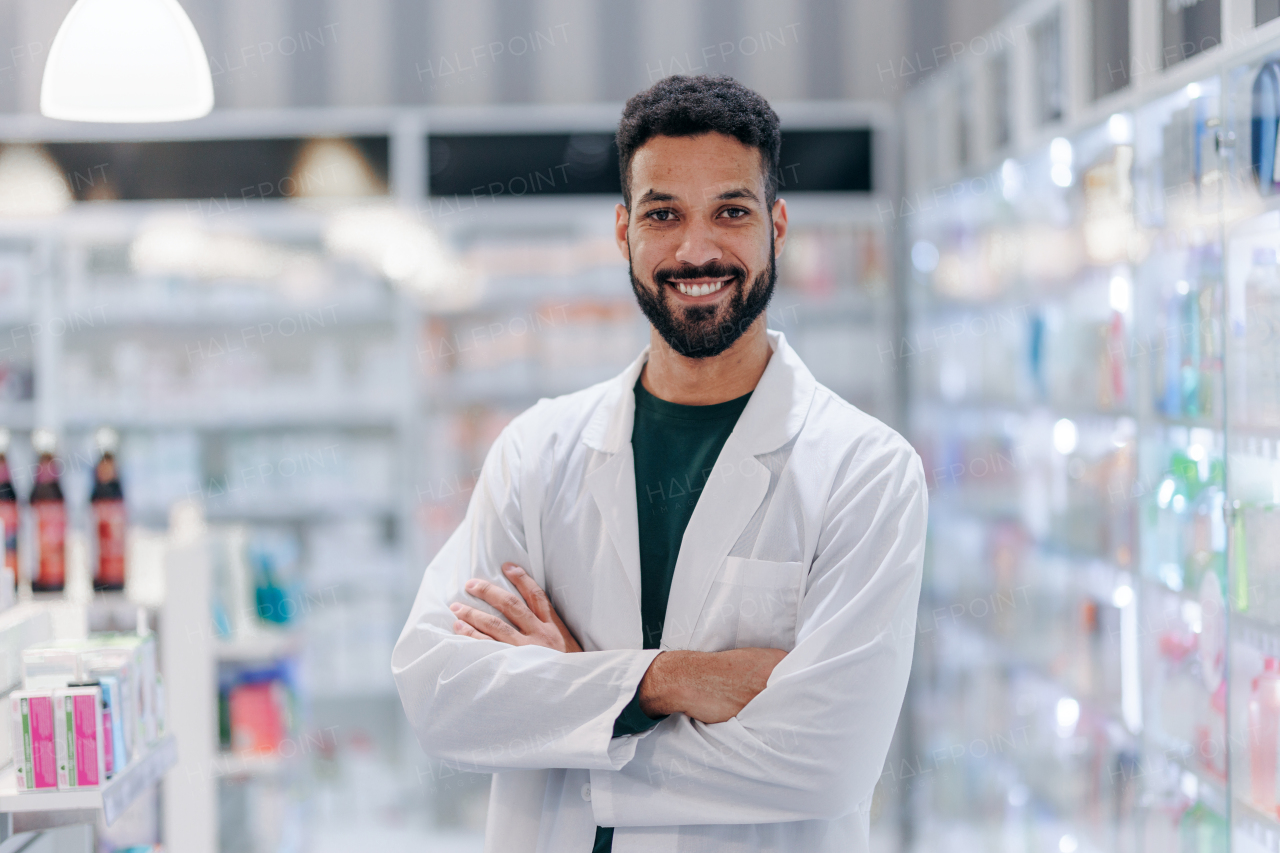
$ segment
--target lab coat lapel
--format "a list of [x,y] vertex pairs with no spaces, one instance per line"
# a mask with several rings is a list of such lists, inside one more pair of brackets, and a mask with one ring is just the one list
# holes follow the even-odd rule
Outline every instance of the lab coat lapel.
[[[635,404],[633,388],[650,351],[646,348],[627,370],[613,380],[609,389],[584,431],[582,441],[589,447],[608,456],[605,460],[585,476],[586,487],[596,504],[606,531],[617,553],[634,598],[629,605],[638,611],[640,599],[640,572],[638,519],[635,490],[634,462],[631,444]],[[595,570],[604,570],[603,566],[595,566]]]
[[684,534],[672,581],[661,645],[662,649],[688,649],[712,583],[724,559],[764,499],[770,482],[769,471],[751,455],[741,440],[736,440],[736,429],[721,451]]
[[[779,332],[770,331],[772,357],[747,406],[721,452],[686,529],[674,573],[662,639],[662,648],[688,648],[712,583],[722,563],[767,494],[771,474],[755,457],[781,447],[801,429],[817,384]],[[586,485],[595,502],[635,598],[629,606],[639,608],[641,582],[634,463],[631,444],[635,406],[633,388],[650,353],[647,347],[628,369],[615,379],[583,433],[583,443],[609,457],[585,477]]]
[[817,383],[779,332],[771,331],[769,337],[773,355],[749,402],[719,456],[685,531],[672,582],[662,640],[663,649],[688,649],[713,582],[723,562],[765,498],[771,480],[769,471],[755,456],[779,449],[798,432],[807,415]]
[[606,530],[614,546],[635,598],[633,604],[638,607],[640,600],[640,570],[637,511],[633,454],[629,443],[586,477],[587,487],[596,503]]

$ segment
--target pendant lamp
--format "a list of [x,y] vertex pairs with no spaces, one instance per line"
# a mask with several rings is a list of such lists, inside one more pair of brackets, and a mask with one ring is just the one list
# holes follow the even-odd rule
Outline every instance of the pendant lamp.
[[42,81],[40,111],[46,117],[85,122],[157,122],[190,120],[209,114],[214,104],[212,79],[206,54],[194,26],[176,0],[77,0],[52,42]]

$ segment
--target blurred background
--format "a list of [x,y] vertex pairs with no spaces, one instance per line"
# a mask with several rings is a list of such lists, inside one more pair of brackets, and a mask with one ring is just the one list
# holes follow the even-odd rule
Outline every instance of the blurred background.
[[75,122],[41,115],[42,81],[71,0],[0,0],[0,418],[13,490],[0,481],[0,521],[11,540],[17,594],[0,598],[0,691],[30,685],[21,652],[39,642],[123,631],[156,636],[164,710],[157,740],[91,802],[16,794],[13,769],[0,770],[0,849],[211,851],[480,851],[489,778],[423,756],[405,720],[387,662],[427,563],[460,520],[487,449],[508,420],[538,400],[616,375],[648,341],[611,233],[619,190],[613,132],[624,100],[668,74],[728,73],[768,97],[783,120],[782,189],[793,223],[769,317],[825,385],[908,436],[924,459],[931,499],[930,535],[911,686],[871,815],[876,851],[1280,851],[1280,623],[1272,549],[1280,545],[1279,305],[1280,1],[1260,0],[972,0],[588,3],[583,0],[180,0],[208,59],[215,108],[197,120],[153,123]]

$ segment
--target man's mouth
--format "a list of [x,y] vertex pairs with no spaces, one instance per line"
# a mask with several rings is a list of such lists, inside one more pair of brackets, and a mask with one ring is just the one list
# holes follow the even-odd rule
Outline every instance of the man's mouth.
[[721,278],[709,279],[677,280],[668,281],[683,295],[693,297],[709,296],[721,290],[726,285],[735,280],[736,276],[726,276]]

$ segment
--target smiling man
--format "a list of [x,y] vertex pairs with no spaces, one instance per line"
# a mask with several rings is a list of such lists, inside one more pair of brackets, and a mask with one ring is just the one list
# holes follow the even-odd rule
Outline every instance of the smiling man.
[[778,117],[763,98],[728,78],[670,77],[628,101],[617,134],[624,202],[617,207],[615,229],[638,303],[651,324],[650,345],[620,377],[571,395],[539,403],[507,426],[490,451],[462,524],[429,566],[391,662],[404,707],[425,751],[455,768],[494,773],[486,833],[486,851],[557,853],[681,851],[866,851],[871,800],[901,705],[910,668],[928,502],[919,459],[902,437],[818,384],[780,333],[767,330],[765,316],[787,234],[787,203],[776,197],[780,139]]

